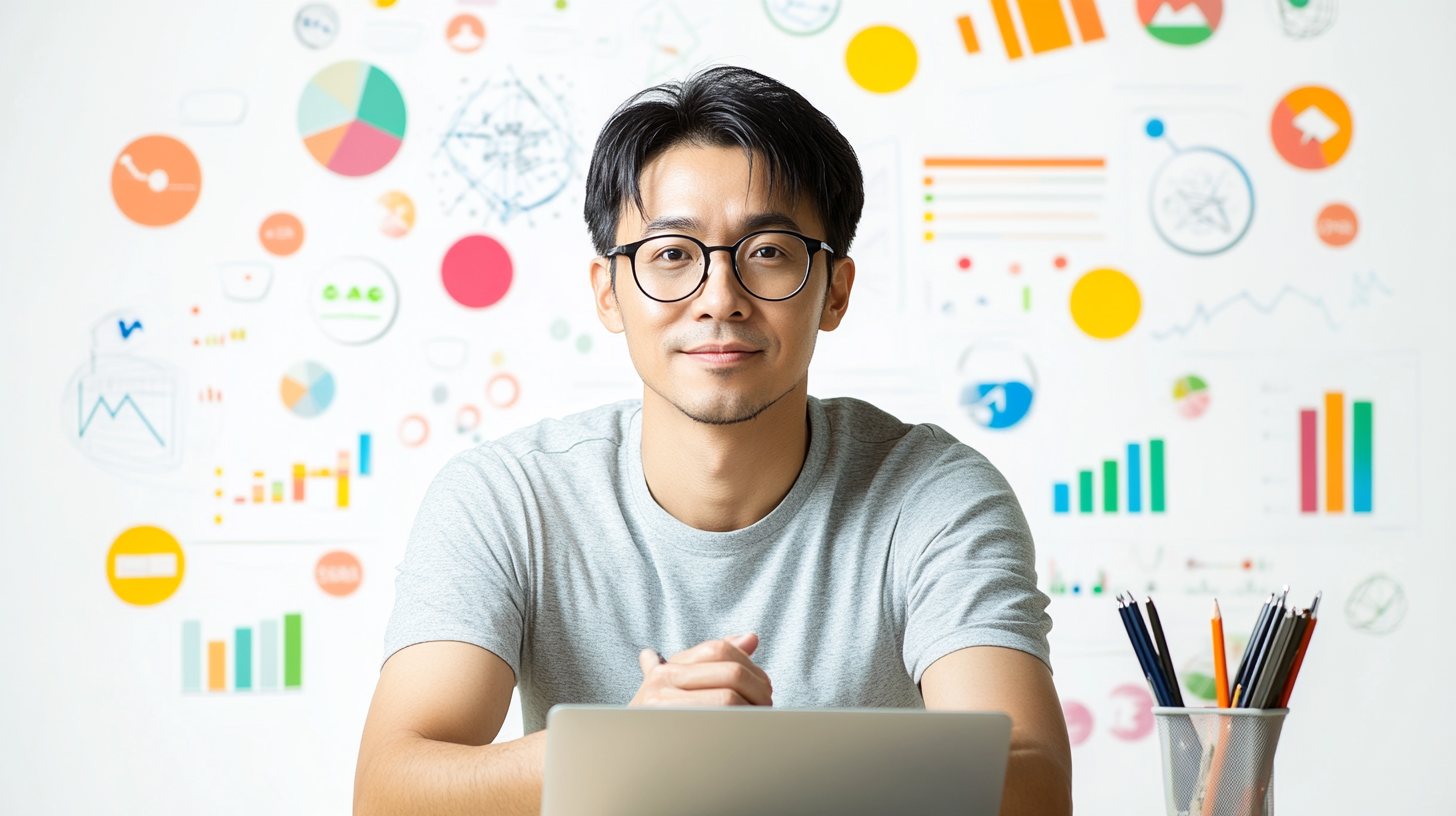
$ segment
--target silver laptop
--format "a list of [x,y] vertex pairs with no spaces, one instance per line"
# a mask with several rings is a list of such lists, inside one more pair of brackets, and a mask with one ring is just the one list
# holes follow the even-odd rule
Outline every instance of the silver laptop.
[[889,709],[631,708],[612,706],[556,706],[549,712],[542,816],[901,816],[994,816],[998,813],[1009,750],[1011,719],[1002,713],[934,712]]

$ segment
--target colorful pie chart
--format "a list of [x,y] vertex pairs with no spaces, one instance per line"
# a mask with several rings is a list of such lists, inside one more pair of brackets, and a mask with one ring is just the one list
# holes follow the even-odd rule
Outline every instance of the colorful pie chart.
[[1188,418],[1196,418],[1205,413],[1210,403],[1210,394],[1207,383],[1202,378],[1191,374],[1177,380],[1174,385],[1173,394],[1178,414]]
[[359,61],[347,61],[334,64],[317,73],[305,88],[298,107],[298,129],[308,151],[323,166],[344,176],[363,176],[377,171],[389,163],[399,150],[406,128],[406,107],[398,86],[387,74],[375,66]]
[[308,418],[319,416],[330,406],[335,395],[335,382],[330,372],[321,365],[310,360],[293,365],[285,372],[280,385],[280,394],[285,405],[297,416]]
[[1318,86],[1308,86],[1291,91],[1277,105],[1271,118],[1271,138],[1279,154],[1290,164],[1303,169],[1318,170],[1332,166],[1340,160],[1349,148],[1353,127],[1352,114],[1343,99],[1332,90]]

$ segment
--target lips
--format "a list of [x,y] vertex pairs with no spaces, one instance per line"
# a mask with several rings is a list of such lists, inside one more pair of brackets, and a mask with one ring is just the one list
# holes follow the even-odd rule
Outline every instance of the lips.
[[705,345],[682,351],[693,360],[711,365],[729,365],[741,362],[761,352],[746,345],[737,343]]

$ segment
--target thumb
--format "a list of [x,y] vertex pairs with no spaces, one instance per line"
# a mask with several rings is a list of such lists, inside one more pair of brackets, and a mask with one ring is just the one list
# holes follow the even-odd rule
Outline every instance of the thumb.
[[759,638],[757,634],[753,633],[745,633],[747,634],[731,635],[723,638],[728,642],[738,648],[746,654],[752,655],[759,644]]
[[645,679],[651,669],[659,664],[659,660],[656,652],[651,649],[642,649],[639,653],[639,666]]

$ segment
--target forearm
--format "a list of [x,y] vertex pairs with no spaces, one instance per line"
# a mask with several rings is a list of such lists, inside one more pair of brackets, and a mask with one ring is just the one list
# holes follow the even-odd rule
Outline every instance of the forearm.
[[1034,748],[1014,748],[1009,755],[1005,786],[1000,811],[1000,816],[1069,816],[1072,812],[1071,783],[1071,769],[1045,752]]
[[401,735],[384,741],[360,761],[355,783],[354,816],[397,816],[402,813],[423,816],[456,816],[486,814],[493,816],[533,815],[540,813],[546,731],[540,731],[523,738],[501,743],[473,746],[431,740],[415,735]]

